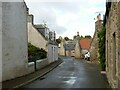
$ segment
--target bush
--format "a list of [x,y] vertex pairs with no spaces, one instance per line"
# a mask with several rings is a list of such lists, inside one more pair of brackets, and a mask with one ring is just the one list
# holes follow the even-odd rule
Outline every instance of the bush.
[[28,45],[28,60],[29,62],[39,60],[39,59],[43,59],[47,57],[47,53],[43,48],[39,49],[40,48],[33,46],[30,42]]
[[98,39],[99,45],[98,43],[99,49],[99,56],[100,54],[99,58],[100,62],[101,70],[105,71],[106,66],[105,61],[106,61],[105,58],[105,40],[106,32],[105,27],[102,27],[102,29],[98,34]]

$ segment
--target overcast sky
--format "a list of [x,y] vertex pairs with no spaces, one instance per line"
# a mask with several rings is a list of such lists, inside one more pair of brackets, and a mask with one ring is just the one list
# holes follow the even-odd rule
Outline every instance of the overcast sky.
[[95,29],[95,22],[94,18],[99,14],[95,12],[102,12],[102,16],[105,12],[105,1],[107,0],[33,0],[35,1],[29,0],[25,0],[26,3],[29,9],[29,13],[34,15],[34,23],[37,24],[43,23],[43,20],[46,24],[47,22],[47,26],[53,31],[56,31],[57,37],[61,36],[63,37],[67,36],[72,39],[74,35],[76,35],[78,31],[80,33],[78,34],[85,36],[85,35],[89,35],[93,36]]

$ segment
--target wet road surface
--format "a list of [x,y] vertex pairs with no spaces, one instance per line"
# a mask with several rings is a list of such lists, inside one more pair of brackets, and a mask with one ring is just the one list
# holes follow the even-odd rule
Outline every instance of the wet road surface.
[[63,63],[59,65],[59,66],[49,73],[42,78],[40,78],[34,81],[23,87],[21,88],[108,88],[107,83],[104,79],[104,78],[100,73],[99,69],[98,69],[97,65],[92,64],[87,62],[84,60],[77,60],[73,58],[67,57],[63,57]]

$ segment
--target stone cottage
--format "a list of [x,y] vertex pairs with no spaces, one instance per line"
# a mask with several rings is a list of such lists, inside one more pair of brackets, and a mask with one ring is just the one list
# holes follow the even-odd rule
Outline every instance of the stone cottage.
[[58,47],[59,50],[58,51],[59,55],[64,56],[65,56],[65,51],[64,44],[64,40],[61,36],[60,38],[61,42],[59,48]]
[[61,42],[59,50],[59,55],[67,56],[74,57],[78,59],[82,58],[81,57],[81,47],[79,42],[80,38],[79,36],[79,32],[77,32],[77,35],[75,39],[74,40],[70,40],[66,41],[63,39],[61,39]]
[[66,40],[64,44],[65,52],[65,56],[71,56],[69,57],[74,56],[75,56],[75,41],[71,40],[67,41]]
[[104,22],[104,25],[106,29],[106,70],[108,81],[112,88],[118,88],[118,90],[120,90],[120,1],[118,2],[106,2],[106,10]]
[[34,18],[33,15],[28,15],[28,42],[35,46],[39,48],[43,48],[44,49],[48,52],[47,55],[47,59],[49,63],[51,63],[57,60],[58,60],[58,47],[55,41],[56,39],[56,35],[54,30],[54,32],[50,31],[48,27],[47,28],[46,24],[42,25],[44,24],[35,24],[34,26],[33,22]]
[[99,54],[98,53],[98,32],[102,29],[102,25],[103,21],[101,20],[101,16],[100,13],[97,17],[97,21],[95,23],[95,31],[91,44],[89,49],[90,55],[90,61],[97,63],[98,63]]
[[[40,29],[42,28],[43,31],[46,31],[46,27],[45,29],[44,25],[40,24],[42,25],[35,25],[33,24],[34,18],[34,16],[32,15],[28,15],[28,42],[35,46],[39,48],[43,48],[44,50],[48,51],[48,47],[47,47],[49,35],[49,33],[47,34],[43,34]],[[39,28],[38,29],[38,27],[39,27]]]

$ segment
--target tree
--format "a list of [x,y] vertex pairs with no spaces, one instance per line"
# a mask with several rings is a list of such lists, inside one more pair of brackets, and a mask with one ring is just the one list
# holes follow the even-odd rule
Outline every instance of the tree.
[[67,37],[64,37],[64,40],[69,41],[67,40],[71,40]]
[[56,40],[57,44],[60,44],[61,43],[61,39],[59,38],[57,39]]
[[105,71],[106,66],[105,61],[106,61],[105,56],[105,42],[106,32],[105,27],[102,27],[102,29],[98,34],[98,39],[99,45],[98,43],[99,49],[99,58],[100,62],[101,70]]
[[90,35],[86,35],[85,38],[91,38],[91,36]]
[[84,38],[81,34],[80,38]]

